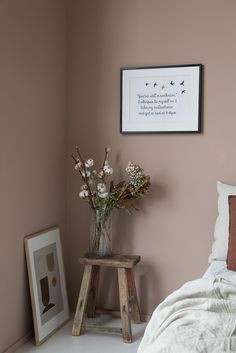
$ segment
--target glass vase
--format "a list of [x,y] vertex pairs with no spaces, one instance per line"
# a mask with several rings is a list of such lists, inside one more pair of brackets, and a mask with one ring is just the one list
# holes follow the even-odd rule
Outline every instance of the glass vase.
[[90,242],[89,257],[107,257],[112,255],[112,213],[111,213],[105,217],[100,210],[92,211],[90,231]]

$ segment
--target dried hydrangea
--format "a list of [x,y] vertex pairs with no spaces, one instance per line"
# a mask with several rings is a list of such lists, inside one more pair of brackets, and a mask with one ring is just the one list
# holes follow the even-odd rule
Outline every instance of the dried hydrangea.
[[143,169],[138,165],[131,162],[129,162],[127,168],[126,166],[126,171],[130,177],[131,178],[136,178],[138,175],[139,177],[142,176],[144,174],[143,171]]
[[126,170],[126,171],[130,178],[131,183],[132,183],[135,188],[142,186],[144,184],[149,182],[150,185],[150,177],[145,175],[144,172],[144,170],[138,165],[131,162],[129,162],[127,167]]

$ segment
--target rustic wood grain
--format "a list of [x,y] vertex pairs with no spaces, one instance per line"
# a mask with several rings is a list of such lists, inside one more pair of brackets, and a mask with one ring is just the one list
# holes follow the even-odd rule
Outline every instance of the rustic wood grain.
[[[100,258],[91,258],[87,255],[80,259],[80,263],[85,265],[84,273],[83,277],[75,316],[72,331],[72,335],[80,335],[81,329],[85,330],[89,330],[102,333],[118,334],[122,334],[124,343],[132,343],[132,336],[129,309],[132,309],[131,313],[135,323],[141,323],[137,294],[134,280],[133,271],[134,266],[140,261],[141,257],[137,255],[114,255],[110,257]],[[100,269],[102,266],[107,267],[112,267],[118,270],[119,295],[120,299],[120,314],[122,322],[122,329],[106,326],[85,324],[87,325],[82,325],[86,307],[87,306],[88,317],[94,317],[96,309],[96,300],[98,287],[99,283]],[[112,310],[100,309],[100,312],[110,312],[110,313],[118,316],[119,312]]]
[[115,334],[122,335],[122,330],[121,328],[106,326],[91,324],[85,324],[87,325],[82,325],[82,329],[84,330],[88,330],[94,332],[110,334]]
[[114,255],[110,257],[96,258],[90,258],[87,255],[80,259],[80,263],[83,264],[97,265],[102,266],[120,268],[133,268],[141,259],[141,257],[137,255]]
[[[113,310],[115,309],[106,308],[96,307],[96,314],[108,314],[117,318],[121,318],[121,315],[120,310]],[[150,320],[150,315],[146,314],[141,314],[140,312],[141,322],[145,322]]]
[[87,315],[89,318],[93,318],[95,317],[96,305],[97,294],[99,282],[100,268],[98,265],[94,265],[93,267],[92,265],[92,274],[90,288],[88,299],[87,308]]
[[129,343],[133,342],[132,341],[131,325],[130,321],[129,312],[129,296],[127,279],[126,272],[125,268],[118,268],[118,281],[119,287],[120,307],[122,323],[122,328],[123,338],[124,342]]
[[85,311],[88,295],[89,290],[90,286],[92,270],[92,265],[86,265],[84,269],[83,279],[82,280],[79,297],[78,301],[74,320],[73,324],[72,333],[73,336],[79,336],[81,331],[81,327]]
[[130,301],[130,305],[131,309],[132,317],[135,323],[141,323],[140,311],[138,301],[136,288],[134,278],[133,270],[131,269],[126,269],[126,272],[128,284],[128,288]]

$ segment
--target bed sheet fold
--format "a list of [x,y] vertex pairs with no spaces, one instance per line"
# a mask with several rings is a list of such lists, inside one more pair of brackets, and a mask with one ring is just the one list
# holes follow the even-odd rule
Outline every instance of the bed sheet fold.
[[236,353],[236,274],[221,268],[220,274],[206,273],[202,278],[188,282],[165,299],[157,308],[154,312],[150,321],[147,326],[145,333],[137,353],[225,353]]

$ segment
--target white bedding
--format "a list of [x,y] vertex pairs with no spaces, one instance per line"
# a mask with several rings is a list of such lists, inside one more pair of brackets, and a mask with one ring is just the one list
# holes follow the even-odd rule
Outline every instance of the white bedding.
[[227,266],[225,261],[213,261],[210,265],[206,271],[203,276],[203,278],[206,278],[215,276],[225,274],[228,276],[230,276],[235,274],[235,272],[227,270]]
[[154,312],[146,330],[137,353],[231,353],[236,352],[236,273],[227,270],[225,262],[221,261],[214,261],[210,266],[202,278],[186,283],[179,289],[166,298],[157,308]]

